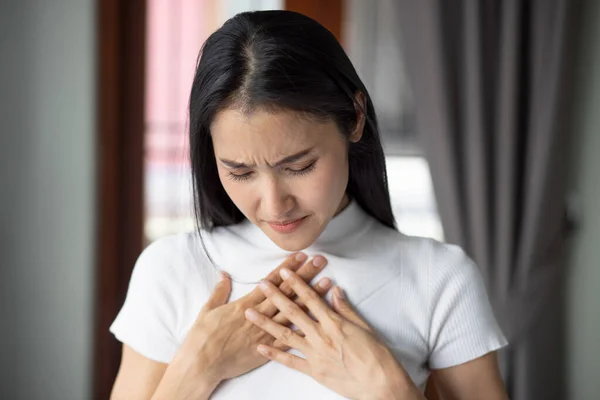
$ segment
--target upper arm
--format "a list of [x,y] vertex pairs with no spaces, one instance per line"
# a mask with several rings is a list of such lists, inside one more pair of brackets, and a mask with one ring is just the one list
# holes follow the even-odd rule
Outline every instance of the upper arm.
[[148,359],[137,352],[127,345],[123,345],[122,357],[120,366],[113,388],[111,395],[111,400],[119,400],[124,399],[133,400],[150,399],[154,393],[168,365],[169,364],[162,363]]
[[469,400],[473,399],[506,400],[507,397],[498,367],[496,353],[491,352],[483,356],[468,362],[455,366],[441,369],[433,370],[431,377],[435,384],[435,388],[440,400]]
[[[148,359],[161,363],[169,363],[177,350],[179,342],[177,329],[182,308],[182,302],[180,278],[177,274],[178,267],[174,264],[177,260],[173,255],[175,251],[168,241],[160,239],[146,248],[138,258],[133,269],[124,303],[111,325],[109,329],[119,341]],[[130,352],[125,350],[123,355],[127,356]]]
[[507,342],[495,318],[486,290],[481,273],[475,264],[457,246],[438,245],[434,249],[434,262],[430,264],[429,287],[429,303],[430,307],[428,339],[429,351],[428,362],[431,369],[444,369],[464,364],[504,347]]
[[430,320],[428,340],[430,350],[428,360],[429,367],[432,371],[431,380],[442,400],[467,399],[507,399],[497,364],[496,351],[505,346],[507,342],[495,318],[482,277],[476,265],[459,247],[439,244],[433,250],[434,257],[430,267]]

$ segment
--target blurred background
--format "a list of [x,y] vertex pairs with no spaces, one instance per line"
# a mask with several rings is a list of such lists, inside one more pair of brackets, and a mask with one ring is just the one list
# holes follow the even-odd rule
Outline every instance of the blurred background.
[[245,10],[284,9],[299,11],[318,20],[338,37],[370,92],[380,120],[393,207],[401,232],[461,244],[482,270],[496,314],[512,345],[501,354],[501,368],[511,399],[600,400],[600,212],[600,82],[600,2],[593,0],[502,1],[432,0],[101,0],[0,0],[0,283],[0,369],[0,399],[107,399],[119,365],[120,345],[107,330],[123,303],[133,264],[143,248],[161,236],[193,230],[189,169],[186,108],[198,52],[204,40],[228,18]]

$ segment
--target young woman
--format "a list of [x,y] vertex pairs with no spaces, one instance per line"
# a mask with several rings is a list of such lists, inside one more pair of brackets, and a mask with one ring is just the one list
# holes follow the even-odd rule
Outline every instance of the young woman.
[[505,399],[494,351],[507,344],[495,320],[478,269],[459,248],[430,240],[405,236],[396,230],[386,182],[384,155],[377,130],[377,119],[368,93],[335,37],[318,23],[294,12],[267,11],[238,14],[208,38],[202,50],[190,97],[190,145],[199,232],[163,238],[147,248],[136,263],[125,304],[110,329],[123,344],[123,358],[111,397],[118,399],[423,399],[423,389],[432,375],[441,394],[449,399]]

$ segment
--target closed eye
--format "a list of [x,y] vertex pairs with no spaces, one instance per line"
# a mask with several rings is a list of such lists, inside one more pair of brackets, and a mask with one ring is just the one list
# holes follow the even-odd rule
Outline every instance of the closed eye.
[[[287,168],[286,167],[285,171],[294,176],[300,176],[305,175],[313,171],[316,165],[317,161],[315,160],[305,167],[299,169]],[[250,170],[249,172],[241,174],[237,174],[230,172],[227,175],[229,179],[236,181],[244,181],[250,179],[255,172]]]
[[227,177],[235,181],[242,181],[246,180],[250,178],[253,172],[249,172],[242,174],[236,174],[229,172]]
[[296,169],[288,168],[287,171],[294,175],[304,175],[310,173],[315,168],[316,162],[317,161],[314,161],[305,167],[300,169]]

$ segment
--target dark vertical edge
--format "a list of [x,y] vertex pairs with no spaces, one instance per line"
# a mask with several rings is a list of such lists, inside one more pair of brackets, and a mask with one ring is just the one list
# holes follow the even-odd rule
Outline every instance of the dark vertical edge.
[[118,370],[121,354],[121,344],[107,331],[123,303],[132,269],[136,259],[143,247],[143,217],[144,103],[146,0],[133,0],[122,2],[115,0],[98,0],[97,5],[98,60],[97,71],[97,119],[98,173],[97,232],[94,319],[92,397],[96,399],[108,399]]

